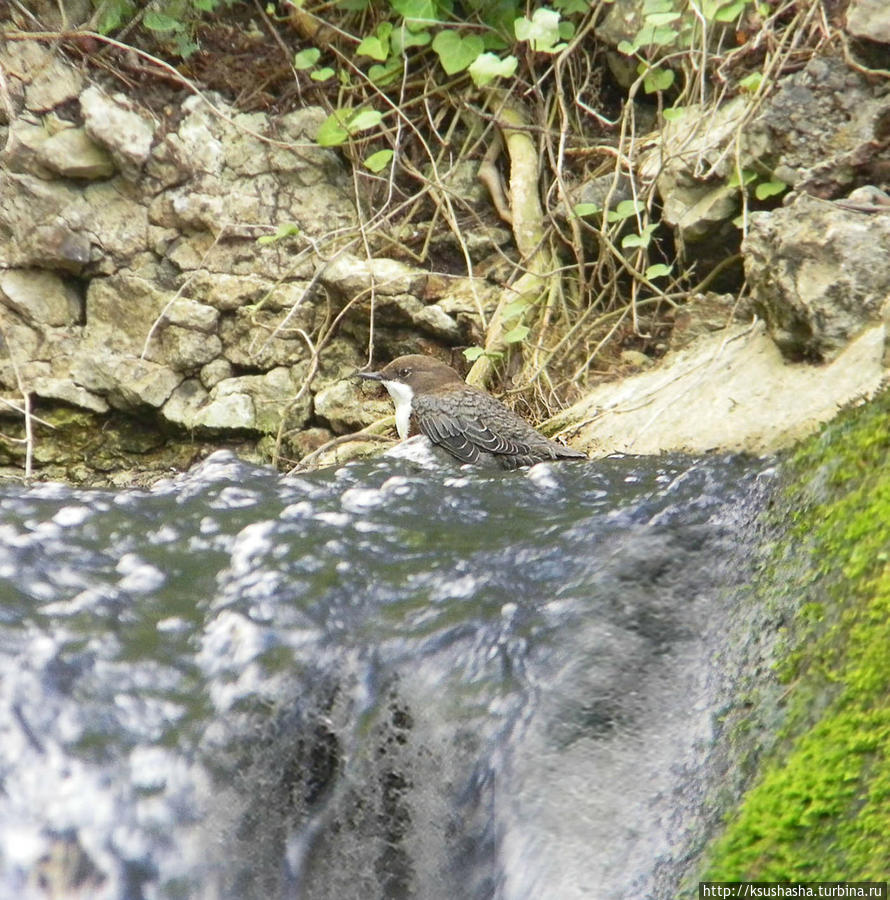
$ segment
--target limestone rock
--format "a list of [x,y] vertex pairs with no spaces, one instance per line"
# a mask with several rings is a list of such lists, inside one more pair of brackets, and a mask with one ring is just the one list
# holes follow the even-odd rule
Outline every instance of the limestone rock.
[[33,269],[12,269],[0,272],[0,301],[30,322],[51,326],[61,326],[79,323],[82,317],[82,305],[76,291],[58,276],[50,272]]
[[351,432],[367,426],[393,413],[392,403],[382,399],[375,399],[369,394],[365,394],[356,378],[334,382],[316,393],[314,401],[316,416],[328,425],[334,432],[339,434]]
[[6,44],[3,63],[10,75],[24,83],[25,106],[34,113],[47,111],[76,97],[83,85],[83,77],[80,72],[67,63],[59,53],[33,40]]
[[114,174],[115,168],[111,155],[93,142],[82,128],[66,128],[45,140],[40,147],[40,162],[51,170],[66,178],[85,179],[89,180],[109,178]]
[[189,428],[193,425],[195,417],[202,406],[207,400],[208,393],[198,379],[188,378],[177,386],[163,406],[161,412],[165,420],[173,424]]
[[890,215],[883,213],[864,213],[800,194],[791,204],[771,212],[754,214],[745,244],[745,268],[756,310],[763,316],[776,343],[789,357],[828,360],[836,358],[850,341],[870,323],[880,320],[880,309],[890,293]]
[[870,173],[869,169],[890,162],[890,153],[880,143],[890,111],[890,95],[875,89],[867,77],[851,68],[841,56],[814,56],[802,70],[783,78],[761,112],[746,129],[746,135],[755,136],[769,148],[764,157],[777,176],[795,189],[828,198],[839,196],[864,180],[881,181],[880,175]]
[[308,421],[311,410],[311,402],[307,391],[294,407],[291,402],[299,389],[299,377],[286,367],[277,367],[262,375],[229,378],[219,382],[212,388],[206,401],[193,415],[189,426],[218,430],[244,430],[273,433],[278,430],[283,416],[287,416],[288,427],[294,428]]
[[427,273],[392,259],[382,258],[362,259],[346,253],[340,253],[322,271],[320,281],[350,300],[362,294],[369,297],[372,289],[378,294],[388,296],[403,294],[418,294],[423,292]]
[[111,406],[126,411],[136,410],[144,406],[160,408],[184,378],[167,367],[147,360],[108,353],[101,356],[81,356],[73,362],[71,373],[74,381],[91,392],[106,397]]
[[69,378],[55,378],[44,376],[35,379],[30,383],[34,393],[43,398],[61,400],[83,409],[98,413],[105,413],[110,409],[109,404],[100,396],[87,390]]
[[[745,119],[750,100],[742,94],[715,110],[694,105],[687,106],[681,118],[665,123],[656,147],[644,154],[640,167],[640,175],[645,179],[656,178],[658,190],[664,204],[662,218],[666,223],[676,227],[685,241],[694,242],[713,237],[715,227],[733,217],[738,209],[738,189],[729,186],[728,181],[735,168],[735,155],[726,151]],[[747,136],[742,143],[742,166],[747,166],[765,152],[765,146]]]
[[210,389],[222,380],[233,377],[233,368],[230,362],[222,358],[216,358],[201,368],[199,375],[201,383],[205,388]]
[[111,98],[97,87],[90,87],[80,95],[80,104],[87,134],[98,143],[107,148],[125,175],[134,179],[149,156],[154,136],[154,125],[147,118],[129,107],[125,98],[120,95]]
[[890,43],[890,8],[884,0],[851,0],[847,13],[846,29],[852,36],[882,43]]
[[221,321],[220,331],[225,357],[234,365],[253,368],[258,367],[289,366],[308,359],[310,352],[308,345],[295,329],[311,332],[314,321],[315,310],[307,306],[301,308],[285,322],[286,313],[260,309],[240,309]]
[[599,456],[614,452],[650,454],[678,451],[698,453],[716,450],[770,453],[790,446],[835,416],[839,408],[876,393],[887,373],[882,364],[885,330],[883,324],[867,329],[828,367],[785,361],[761,324],[753,326],[736,325],[716,334],[705,336],[676,354],[669,354],[659,366],[618,382],[605,383],[557,417],[561,421],[584,422],[578,434],[568,432],[569,443]]

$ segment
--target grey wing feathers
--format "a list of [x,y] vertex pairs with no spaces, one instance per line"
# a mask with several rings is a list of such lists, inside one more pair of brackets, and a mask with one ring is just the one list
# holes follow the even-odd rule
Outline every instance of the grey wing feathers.
[[[542,459],[553,459],[563,455],[570,456],[583,455],[548,440],[490,396],[481,393],[475,395],[471,407],[464,403],[459,407],[440,398],[435,406],[416,400],[418,427],[430,440],[447,450],[464,463],[478,464],[482,454],[491,454],[505,469],[531,464]],[[497,433],[499,424],[508,424],[509,438]]]

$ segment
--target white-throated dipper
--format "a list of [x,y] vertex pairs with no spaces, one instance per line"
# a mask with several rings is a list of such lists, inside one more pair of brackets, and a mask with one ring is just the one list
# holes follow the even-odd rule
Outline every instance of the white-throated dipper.
[[397,431],[402,440],[419,432],[463,463],[479,465],[495,464],[504,469],[513,469],[547,460],[587,458],[585,454],[546,438],[489,393],[466,384],[454,369],[437,359],[421,355],[406,355],[395,359],[378,372],[356,374],[362,378],[383,383],[394,402]]

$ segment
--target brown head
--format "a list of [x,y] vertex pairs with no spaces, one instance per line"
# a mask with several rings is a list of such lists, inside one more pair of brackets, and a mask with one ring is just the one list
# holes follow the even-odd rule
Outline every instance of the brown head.
[[454,369],[435,358],[418,354],[399,356],[379,371],[371,373],[357,373],[360,377],[381,382],[388,387],[392,384],[403,385],[410,389],[411,394],[432,392],[444,388],[452,388],[465,385],[464,381]]

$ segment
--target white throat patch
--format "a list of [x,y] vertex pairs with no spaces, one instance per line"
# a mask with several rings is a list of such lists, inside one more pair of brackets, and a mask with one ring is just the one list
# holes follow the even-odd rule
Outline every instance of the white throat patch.
[[383,384],[394,401],[396,425],[400,439],[404,440],[408,437],[413,391],[408,385],[394,381],[382,381]]

